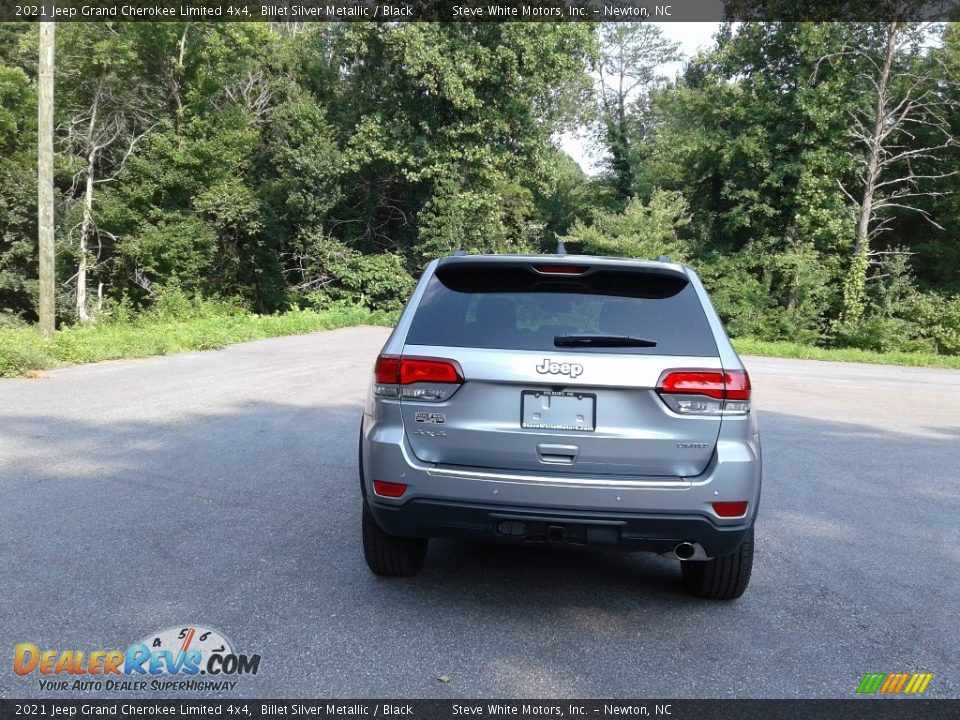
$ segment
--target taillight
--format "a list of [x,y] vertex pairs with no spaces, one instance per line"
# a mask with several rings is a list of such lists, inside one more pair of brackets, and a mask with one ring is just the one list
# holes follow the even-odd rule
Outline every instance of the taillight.
[[424,358],[401,358],[400,369],[400,385],[407,385],[420,382],[442,383],[454,383],[459,384],[462,380],[459,366],[455,361]]
[[374,395],[381,397],[403,397],[428,401],[443,401],[452,396],[463,382],[463,374],[457,361],[441,358],[412,357],[381,355],[377,360],[375,367]]
[[748,374],[743,370],[681,369],[672,369],[663,372],[658,382],[657,391],[666,404],[676,413],[688,415],[715,415],[720,414],[741,415],[750,413],[750,402],[751,388]]
[[374,480],[373,483],[374,492],[379,496],[391,498],[399,498],[404,494],[408,486],[405,484]]

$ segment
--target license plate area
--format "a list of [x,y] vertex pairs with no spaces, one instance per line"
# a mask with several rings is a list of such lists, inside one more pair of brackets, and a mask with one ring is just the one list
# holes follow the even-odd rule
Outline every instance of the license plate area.
[[594,394],[569,391],[523,391],[521,397],[521,427],[525,429],[534,429],[583,432],[591,432],[595,430],[596,420],[596,398]]

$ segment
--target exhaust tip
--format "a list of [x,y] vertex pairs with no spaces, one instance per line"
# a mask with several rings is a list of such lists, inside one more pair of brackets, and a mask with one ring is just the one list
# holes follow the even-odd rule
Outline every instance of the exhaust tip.
[[674,549],[674,554],[677,559],[682,560],[689,560],[695,555],[696,549],[693,544],[686,542],[680,542]]

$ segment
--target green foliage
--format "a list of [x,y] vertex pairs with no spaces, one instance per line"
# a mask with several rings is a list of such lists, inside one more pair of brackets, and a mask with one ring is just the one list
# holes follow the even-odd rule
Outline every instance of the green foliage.
[[645,203],[635,198],[630,200],[622,213],[597,211],[589,224],[578,220],[563,239],[587,254],[608,255],[647,259],[654,259],[664,254],[676,262],[683,262],[689,259],[692,249],[689,243],[680,239],[679,233],[689,224],[686,201],[679,192],[655,190],[649,202]]
[[346,207],[332,211],[343,224],[326,226],[341,241],[364,252],[398,251],[417,265],[458,248],[480,251],[515,251],[529,248],[543,236],[541,223],[532,222],[536,197],[552,191],[556,168],[550,135],[578,115],[589,81],[586,62],[595,51],[595,38],[590,27],[569,25],[404,23],[397,25],[349,24],[320,36],[334,47],[346,72],[334,92],[336,99],[329,116],[341,131],[352,173],[347,182]]
[[777,248],[792,230],[820,252],[835,252],[853,241],[848,202],[837,182],[850,182],[854,167],[849,155],[848,116],[856,97],[856,66],[841,72],[821,59],[860,41],[861,26],[850,24],[821,25],[810,23],[745,23],[731,36],[722,39],[716,50],[693,59],[680,83],[652,95],[648,123],[653,130],[638,176],[655,178],[661,187],[681,190],[690,202],[694,222],[711,245],[721,251],[738,250],[753,242]]
[[540,218],[540,225],[533,229],[542,234],[541,241],[543,249],[551,250],[555,247],[558,237],[567,234],[575,220],[586,220],[596,209],[619,210],[621,205],[613,189],[602,180],[591,181],[573,159],[558,149],[550,149],[544,162],[544,181],[536,195],[536,217]]
[[767,288],[755,271],[756,261],[745,252],[731,255],[716,255],[699,266],[699,274],[728,333],[734,337],[750,336],[764,338],[775,336],[768,327],[768,319],[774,305]]
[[178,285],[188,290],[199,290],[206,285],[206,279],[214,268],[218,248],[215,229],[198,217],[177,212],[157,212],[153,219],[141,222],[134,232],[124,240],[121,247],[122,255],[118,258],[125,266],[134,268],[147,281],[154,280]]
[[843,282],[843,309],[840,319],[840,327],[847,326],[855,326],[863,316],[866,306],[866,285],[869,260],[869,248],[865,242],[853,257]]
[[318,287],[305,294],[305,300],[318,307],[342,306],[356,303],[370,310],[397,313],[402,309],[415,284],[400,256],[388,253],[372,255],[365,255],[328,239],[321,238],[306,242],[304,257],[306,264],[304,270],[305,288]]
[[33,328],[7,328],[0,326],[0,377],[12,377],[29,374],[49,366],[50,361],[48,351],[47,344]]
[[402,258],[397,255],[385,253],[373,255],[354,255],[345,264],[332,266],[339,288],[331,289],[331,298],[343,302],[356,302],[370,310],[390,312],[400,312],[414,287],[414,281],[407,271]]
[[[223,318],[240,316],[247,313],[237,299],[223,300],[216,298],[205,298],[201,296],[188,294],[178,286],[174,285],[158,289],[148,309],[130,318],[132,324],[148,325],[156,323],[170,323],[197,320],[212,317]],[[122,316],[115,322],[122,324],[127,320]]]
[[23,106],[35,107],[35,96],[24,71],[19,68],[11,68],[0,65],[0,149],[6,153],[12,149],[14,142],[20,134],[30,129],[31,118],[23,112]]
[[530,193],[520,185],[503,183],[487,191],[465,189],[450,181],[439,184],[434,194],[426,203],[418,216],[419,234],[417,245],[417,259],[422,263],[436,257],[451,254],[457,250],[475,253],[527,252],[534,247],[537,237],[528,223],[531,201]]
[[936,352],[946,355],[960,355],[960,296],[947,296],[935,293],[918,294],[911,298],[908,310],[911,321],[911,331],[917,339],[928,342]]
[[910,253],[902,248],[881,256],[865,283],[863,311],[858,321],[841,323],[837,326],[835,342],[847,346],[880,352],[936,352],[944,354],[960,354],[960,299],[937,293],[922,293],[918,291],[908,263]]
[[[590,27],[517,24],[315,24],[294,35],[264,23],[212,24],[166,23],[153,29],[133,23],[76,23],[58,32],[58,148],[59,286],[73,294],[79,253],[77,246],[86,176],[95,179],[88,247],[89,287],[103,287],[108,308],[127,298],[132,309],[150,307],[158,287],[176,286],[191,294],[241,297],[250,309],[267,313],[288,307],[314,288],[303,288],[303,238],[323,237],[342,250],[343,261],[315,268],[323,277],[325,302],[359,301],[370,307],[396,309],[411,286],[410,272],[435,256],[459,248],[502,252],[532,249],[552,228],[542,221],[538,207],[548,195],[557,204],[576,191],[577,180],[565,180],[551,139],[558,130],[581,118],[597,41]],[[35,237],[27,172],[32,170],[32,67],[0,67],[0,306],[30,317]],[[3,62],[27,62],[28,55],[8,53]],[[556,223],[570,223],[569,214],[557,213]],[[7,162],[10,148],[23,153]]]
[[[693,59],[678,82],[654,93],[632,122],[644,139],[633,169],[641,193],[657,186],[682,192],[689,203],[688,236],[698,239],[691,261],[700,270],[731,333],[773,340],[850,343],[858,347],[911,349],[931,346],[918,337],[915,321],[906,315],[907,300],[883,300],[884,287],[896,295],[890,279],[869,274],[869,255],[852,256],[856,203],[843,189],[850,188],[856,194],[860,179],[856,153],[851,151],[851,118],[865,116],[873,106],[875,89],[868,78],[885,47],[882,24],[744,23],[721,33],[715,48]],[[890,232],[871,241],[875,250],[888,251],[907,235],[918,251],[910,263],[924,282],[935,274],[941,287],[946,277],[960,278],[956,237],[950,238],[960,206],[956,204],[955,179],[942,179],[940,193],[916,200],[944,229],[936,239],[927,239],[935,226],[920,228],[890,216]],[[919,44],[900,49],[899,64],[928,63]],[[946,32],[944,52],[949,53],[956,36],[955,26]],[[944,172],[944,165],[934,163],[925,172]],[[921,138],[901,138],[905,149]],[[947,261],[932,268],[930,258]],[[960,132],[960,112],[954,127]]]
[[33,318],[36,292],[36,168],[34,155],[31,151],[36,142],[36,93],[23,69],[0,66],[0,313],[4,310]]
[[[662,75],[674,46],[649,24],[419,23],[314,23],[295,29],[263,23],[69,23],[58,30],[56,198],[59,318],[65,328],[72,309],[85,175],[95,178],[88,252],[91,305],[102,308],[93,334],[120,336],[141,323],[205,327],[212,347],[254,326],[244,312],[272,315],[292,307],[398,312],[427,261],[460,249],[470,252],[551,251],[559,237],[573,251],[686,261],[699,271],[732,335],[767,341],[958,353],[957,294],[960,290],[960,199],[952,169],[960,166],[960,143],[911,159],[932,194],[910,199],[933,224],[891,207],[866,256],[852,254],[862,150],[851,138],[852,118],[866,118],[876,97],[869,77],[884,50],[882,24],[757,22],[730,25],[671,82]],[[36,26],[10,23],[0,28],[0,316],[30,322],[36,317]],[[941,110],[960,138],[960,34],[956,22],[898,50],[896,83],[911,82],[906,69],[943,68],[936,95],[958,102]],[[605,174],[589,178],[555,145],[558,132],[591,126],[609,161]],[[118,342],[117,351],[147,354],[203,342],[170,330]],[[70,328],[60,351],[67,360],[103,356]],[[18,368],[42,364],[33,338],[18,341]],[[907,150],[930,142],[920,128],[895,140]],[[909,241],[913,255],[887,254]],[[591,74],[602,66],[605,80],[596,88]]]

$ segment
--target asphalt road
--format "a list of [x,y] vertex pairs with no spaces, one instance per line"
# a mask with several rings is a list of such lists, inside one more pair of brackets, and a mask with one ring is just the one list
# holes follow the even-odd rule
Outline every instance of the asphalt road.
[[748,357],[764,443],[765,481],[753,582],[743,599],[726,605],[697,600],[681,593],[677,563],[657,556],[500,547],[458,542],[433,542],[423,575],[407,580],[377,579],[364,566],[359,541],[360,509],[355,464],[358,423],[373,360],[387,333],[383,328],[356,328],[238,345],[220,351],[62,369],[35,379],[0,380],[0,696],[66,697],[76,694],[40,691],[36,674],[20,678],[12,673],[13,645],[30,641],[45,649],[121,649],[161,627],[200,623],[222,630],[241,652],[262,654],[260,673],[240,679],[232,695],[268,697],[850,697],[864,672],[932,671],[929,697],[960,697],[960,468],[960,372]]

